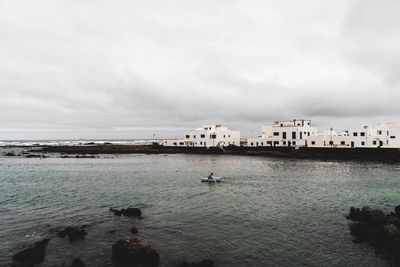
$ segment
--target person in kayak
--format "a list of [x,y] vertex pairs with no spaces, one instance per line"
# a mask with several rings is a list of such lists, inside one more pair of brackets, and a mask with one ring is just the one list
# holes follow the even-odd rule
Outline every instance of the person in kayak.
[[208,180],[210,183],[213,179],[212,175],[213,176],[214,175],[212,171],[211,174],[208,176]]

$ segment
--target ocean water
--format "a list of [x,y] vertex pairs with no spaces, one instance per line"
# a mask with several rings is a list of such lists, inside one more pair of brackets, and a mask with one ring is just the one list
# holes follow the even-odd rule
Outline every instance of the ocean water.
[[[391,266],[390,262],[376,255],[370,245],[354,243],[345,217],[350,207],[368,205],[390,211],[400,203],[400,165],[389,165],[378,163],[330,162],[223,155],[110,155],[93,159],[0,157],[0,266],[7,266],[11,261],[12,255],[34,241],[50,236],[45,262],[39,266],[60,266],[64,263],[68,265],[74,257],[79,257],[89,266],[111,266],[111,247],[118,239],[131,236],[129,229],[134,225],[139,231],[138,235],[150,241],[151,245],[160,253],[161,266],[173,266],[185,260],[198,261],[207,258],[213,259],[217,266]],[[56,230],[64,226],[89,224],[85,241],[70,242],[56,236]],[[115,216],[108,211],[110,207],[124,208],[129,206],[141,207],[144,217],[140,220]],[[201,183],[199,179],[212,171],[224,179],[220,184]]]

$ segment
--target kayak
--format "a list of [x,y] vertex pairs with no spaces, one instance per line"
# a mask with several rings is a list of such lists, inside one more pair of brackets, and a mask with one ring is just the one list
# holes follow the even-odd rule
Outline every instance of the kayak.
[[221,178],[217,176],[212,176],[212,179],[210,180],[209,181],[208,177],[205,177],[201,178],[201,182],[220,182],[221,180]]

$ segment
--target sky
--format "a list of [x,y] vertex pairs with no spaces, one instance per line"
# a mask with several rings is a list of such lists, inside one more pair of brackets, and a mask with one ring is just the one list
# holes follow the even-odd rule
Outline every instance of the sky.
[[0,140],[14,139],[147,138],[170,138],[181,137],[183,131],[213,123],[224,124],[249,136],[259,135],[261,125],[269,125],[272,121],[298,118],[311,119],[316,127],[340,129],[355,128],[364,123],[389,122],[400,122],[400,0],[337,0],[333,1],[299,0],[212,0],[129,1],[79,0],[0,0]]

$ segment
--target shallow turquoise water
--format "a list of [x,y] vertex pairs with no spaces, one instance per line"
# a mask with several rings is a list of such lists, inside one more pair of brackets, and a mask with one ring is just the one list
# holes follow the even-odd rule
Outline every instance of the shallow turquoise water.
[[[111,266],[111,245],[120,238],[130,236],[129,229],[135,225],[139,230],[139,235],[149,240],[153,247],[160,252],[162,266],[170,266],[185,260],[213,259],[220,266],[390,266],[389,262],[379,258],[367,244],[353,244],[345,217],[350,207],[368,205],[388,211],[400,203],[400,165],[388,165],[376,163],[329,162],[215,155],[125,155],[103,158],[90,159],[32,158],[0,158],[0,267],[9,263],[12,255],[28,243],[43,237],[51,237],[44,266],[67,264],[75,257],[81,257],[88,266]],[[85,241],[71,243],[55,236],[53,229],[73,224],[89,224],[88,234]],[[107,210],[111,206],[121,208],[131,206],[141,207],[145,217],[142,221],[116,217]],[[224,182],[210,186],[198,180],[212,171],[223,177]],[[114,235],[107,232],[113,229],[118,230]]]

